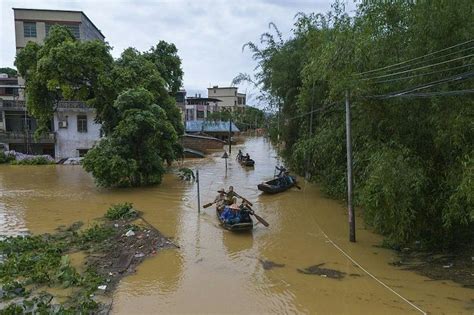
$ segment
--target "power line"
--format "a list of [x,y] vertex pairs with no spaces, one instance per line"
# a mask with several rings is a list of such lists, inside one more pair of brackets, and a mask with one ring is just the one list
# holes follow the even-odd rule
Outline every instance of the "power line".
[[474,64],[474,63],[469,63],[471,64],[467,64],[459,66],[446,69],[419,74],[408,76],[398,78],[383,80],[371,82],[371,83],[376,84],[377,84],[400,81],[418,77],[440,73],[454,70],[466,67],[473,66]]
[[387,74],[374,77],[370,78],[365,78],[359,80],[363,81],[371,80],[375,79],[388,77],[411,72],[419,70],[436,66],[444,64],[463,59],[467,58],[472,57],[474,56],[474,54],[470,54],[470,55],[460,57],[452,59],[449,60],[423,66],[417,68],[411,69],[406,70],[395,73]]
[[310,113],[323,112],[331,108],[335,105],[339,103],[335,102],[334,102],[324,107],[316,109],[312,111],[308,112],[296,116],[290,117],[292,118],[288,118],[285,120],[291,120],[303,117],[312,114]]
[[361,75],[369,73],[377,72],[383,70],[392,68],[401,65],[409,63],[413,61],[417,60],[445,51],[464,45],[470,43],[474,41],[474,39],[472,39],[465,42],[461,43],[433,52],[414,58],[401,62],[394,64],[371,70],[355,74],[353,75]]
[[454,96],[469,95],[474,93],[474,89],[466,89],[464,90],[440,91],[435,92],[415,93],[404,94],[395,96],[384,95],[366,96],[361,98],[381,99],[385,99],[397,97],[408,98],[428,98],[433,97],[450,96]]
[[[398,71],[412,67],[419,65],[426,64],[427,62],[431,62],[436,60],[443,59],[449,56],[460,54],[474,49],[474,46],[468,48],[453,52],[440,56],[439,56],[425,60],[418,62],[410,64],[405,65],[400,67],[396,67],[393,69],[388,70],[391,72],[392,73],[386,73],[389,74],[394,73],[392,72],[397,71]],[[373,78],[375,77],[366,77],[363,79],[368,79],[368,80]]]

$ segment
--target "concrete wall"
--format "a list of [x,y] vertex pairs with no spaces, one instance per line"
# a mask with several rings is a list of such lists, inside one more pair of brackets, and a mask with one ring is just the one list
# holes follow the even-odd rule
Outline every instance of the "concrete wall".
[[[208,98],[216,98],[222,101],[218,103],[218,106],[224,108],[229,108],[234,111],[236,108],[242,108],[245,106],[246,96],[244,93],[238,93],[236,87],[213,87],[208,89]],[[243,100],[243,104],[238,105],[238,98],[241,98]]]
[[[56,133],[56,137],[55,152],[57,160],[70,157],[79,157],[79,149],[90,149],[100,138],[100,125],[94,122],[95,115],[93,111],[66,110],[55,114],[54,121],[54,126]],[[87,115],[87,132],[78,132],[77,125],[77,115]],[[68,124],[67,128],[59,128],[59,121],[65,121],[66,119]]]

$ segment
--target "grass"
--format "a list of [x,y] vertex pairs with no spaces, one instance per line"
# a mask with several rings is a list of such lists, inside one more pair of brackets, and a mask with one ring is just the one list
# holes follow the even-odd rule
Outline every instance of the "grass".
[[28,159],[18,160],[14,160],[10,161],[10,164],[15,165],[46,165],[53,164],[55,163],[51,161],[44,157],[40,157],[35,157]]
[[137,212],[133,209],[133,203],[129,203],[125,202],[127,203],[116,204],[112,205],[107,211],[105,217],[111,220],[127,219],[136,217],[137,216]]

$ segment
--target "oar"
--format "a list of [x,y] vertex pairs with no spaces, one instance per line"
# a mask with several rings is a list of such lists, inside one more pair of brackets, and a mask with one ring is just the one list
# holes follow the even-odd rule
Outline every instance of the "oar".
[[205,204],[203,207],[203,208],[207,208],[216,203],[214,202],[210,202],[212,203]]
[[294,185],[298,190],[301,190],[301,187],[296,184],[295,182]]
[[269,223],[263,219],[263,218],[256,214],[255,213],[253,209],[252,210],[248,204],[247,207],[250,211],[248,212],[252,215],[255,216],[256,219],[260,222],[266,227],[270,226],[269,225]]
[[252,203],[248,200],[238,194],[234,192],[235,196],[236,196],[241,199],[246,203],[250,205],[251,206],[253,206],[253,203]]

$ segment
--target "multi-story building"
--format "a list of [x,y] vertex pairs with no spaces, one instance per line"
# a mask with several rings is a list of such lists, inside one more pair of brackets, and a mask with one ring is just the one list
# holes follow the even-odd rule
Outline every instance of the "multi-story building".
[[[14,95],[0,95],[0,143],[6,144],[10,148],[21,152],[37,154],[50,154],[58,160],[67,157],[80,157],[92,147],[100,137],[100,126],[94,122],[95,114],[93,110],[81,102],[71,101],[60,101],[56,111],[51,119],[50,132],[43,135],[38,139],[33,136],[36,126],[36,120],[27,114],[25,103],[25,96],[22,92],[24,83],[23,78],[18,78],[16,85],[11,89],[15,90]],[[81,11],[46,10],[14,8],[16,48],[17,52],[26,46],[28,40],[41,44],[48,35],[51,26],[59,24],[68,27],[76,38],[80,40],[99,40],[103,41],[105,37],[86,15]]]
[[196,97],[189,97],[186,99],[185,112],[185,121],[198,120],[206,120],[209,114],[216,111],[219,111],[219,104],[221,100],[214,98],[204,98],[199,95],[194,96]]
[[241,111],[245,108],[246,104],[246,94],[238,92],[238,87],[225,87],[213,86],[212,88],[208,88],[208,98],[215,98],[221,101],[218,105],[220,109],[227,109],[233,111]]

